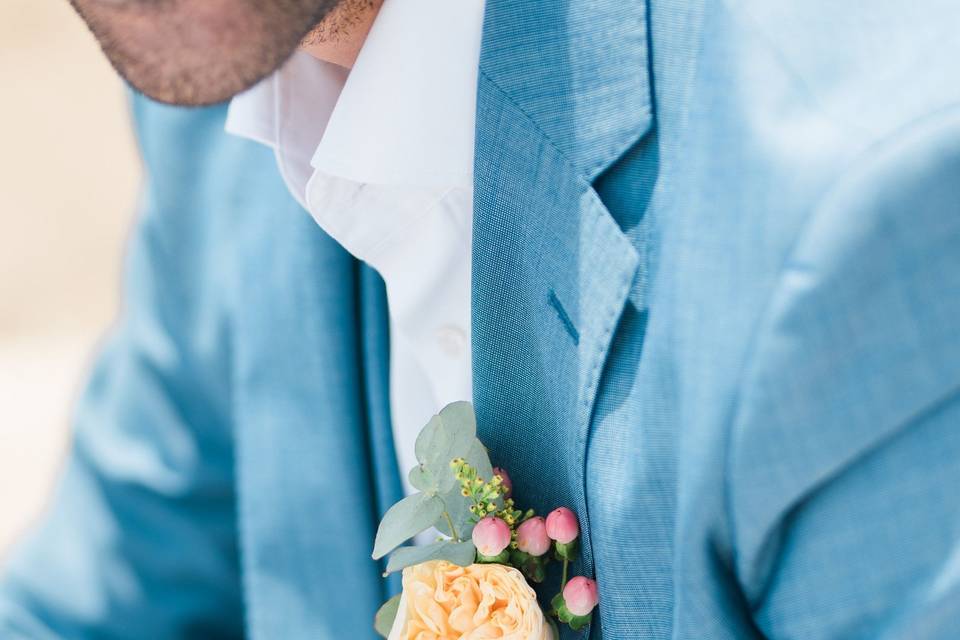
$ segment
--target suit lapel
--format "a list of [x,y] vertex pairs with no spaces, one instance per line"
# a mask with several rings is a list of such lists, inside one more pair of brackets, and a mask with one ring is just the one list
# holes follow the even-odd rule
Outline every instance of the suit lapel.
[[[542,132],[579,174],[591,181],[617,159],[650,129],[652,122],[651,86],[649,72],[646,0],[487,0],[480,63],[482,74],[502,91]],[[491,140],[490,132],[480,126],[477,153],[484,154],[483,143]]]
[[521,502],[542,512],[563,504],[576,509],[584,522],[584,572],[592,571],[584,472],[591,415],[611,338],[628,297],[641,295],[643,277],[637,277],[643,248],[631,245],[590,184],[651,127],[650,87],[647,77],[646,19],[643,6],[611,2],[544,2],[488,0],[479,82],[475,186],[473,285],[475,399],[481,432],[495,462],[511,471]]
[[[254,219],[238,227],[255,249],[244,253],[260,257],[243,263],[244,293],[235,314],[234,402],[241,543],[249,636],[253,638],[361,637],[389,590],[381,576],[382,566],[369,558],[379,516],[401,493],[392,448],[387,392],[388,342],[383,284],[373,272],[360,266],[320,229],[288,195],[285,187],[276,177],[267,190],[255,181],[238,214]],[[257,154],[264,164],[245,166],[238,176],[274,175],[272,155]]]

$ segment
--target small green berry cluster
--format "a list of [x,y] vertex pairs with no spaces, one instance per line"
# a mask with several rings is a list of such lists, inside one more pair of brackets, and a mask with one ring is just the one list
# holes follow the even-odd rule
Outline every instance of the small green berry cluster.
[[534,512],[531,508],[526,514],[515,508],[515,504],[513,498],[507,498],[504,502],[504,509],[496,514],[505,521],[511,528],[515,530],[516,526],[520,524],[534,515]]
[[501,500],[505,493],[501,476],[495,475],[488,481],[478,475],[478,471],[462,458],[455,458],[450,464],[455,476],[461,487],[461,495],[471,501],[469,507],[474,523],[489,515],[500,515],[508,509],[512,509],[512,500]]

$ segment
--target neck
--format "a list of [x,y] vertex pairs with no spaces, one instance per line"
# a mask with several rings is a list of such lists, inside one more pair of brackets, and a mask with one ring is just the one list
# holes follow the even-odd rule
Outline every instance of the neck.
[[317,59],[335,64],[349,69],[353,66],[384,0],[343,0],[327,15],[301,43],[300,48]]

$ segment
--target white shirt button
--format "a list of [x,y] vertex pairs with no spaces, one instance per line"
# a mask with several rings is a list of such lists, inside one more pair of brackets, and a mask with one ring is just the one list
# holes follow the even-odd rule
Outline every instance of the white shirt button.
[[454,358],[459,358],[463,356],[467,348],[467,341],[466,332],[460,328],[452,325],[448,325],[439,328],[436,332],[436,337],[440,350],[449,357]]

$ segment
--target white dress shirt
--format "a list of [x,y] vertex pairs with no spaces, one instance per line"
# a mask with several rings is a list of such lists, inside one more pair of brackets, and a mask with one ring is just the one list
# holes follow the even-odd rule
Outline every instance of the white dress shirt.
[[377,269],[386,283],[391,335],[390,396],[395,446],[406,491],[412,492],[405,475],[416,463],[413,443],[422,426],[448,402],[472,399],[470,302],[474,125],[483,0],[385,0],[352,70],[318,60],[299,51],[280,70],[231,102],[226,127],[228,132],[256,140],[274,149],[280,173],[294,197],[305,207],[323,229],[353,255]]

